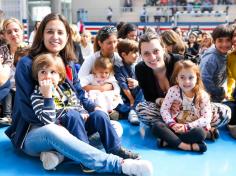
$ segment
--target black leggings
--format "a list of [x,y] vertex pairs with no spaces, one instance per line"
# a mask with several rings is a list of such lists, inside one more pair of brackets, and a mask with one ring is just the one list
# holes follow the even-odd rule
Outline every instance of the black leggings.
[[162,121],[161,120],[157,122],[152,126],[152,132],[155,136],[156,137],[161,139],[167,142],[169,147],[178,148],[179,144],[182,142],[190,144],[197,143],[204,141],[206,137],[206,131],[202,128],[196,128],[192,129],[188,132],[181,134],[177,134],[171,129]]

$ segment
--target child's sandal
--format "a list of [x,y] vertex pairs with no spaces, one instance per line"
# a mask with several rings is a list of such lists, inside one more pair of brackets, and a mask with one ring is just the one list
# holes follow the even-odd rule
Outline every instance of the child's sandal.
[[210,133],[210,139],[214,141],[219,138],[219,130],[215,128],[214,129],[209,131]]
[[201,143],[197,143],[199,148],[199,150],[194,150],[193,145],[194,144],[190,144],[191,150],[192,151],[196,152],[203,153],[207,151],[207,146],[205,142],[199,142]]

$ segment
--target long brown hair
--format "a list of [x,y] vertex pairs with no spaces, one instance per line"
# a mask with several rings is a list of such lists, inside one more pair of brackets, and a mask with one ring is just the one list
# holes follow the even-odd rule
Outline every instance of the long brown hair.
[[69,63],[68,62],[73,60],[76,59],[75,53],[74,53],[72,37],[70,28],[69,24],[64,16],[54,13],[50,13],[52,14],[48,14],[41,22],[39,27],[37,31],[31,48],[29,54],[32,58],[42,53],[47,53],[48,51],[44,44],[44,32],[45,28],[48,23],[49,22],[53,20],[60,20],[64,25],[65,26],[68,37],[68,39],[67,43],[63,49],[59,52],[59,54],[62,58],[65,63]]
[[[195,87],[193,89],[194,95],[195,93],[195,101],[196,105],[199,105],[201,101],[203,93],[205,90],[204,85],[201,78],[199,66],[192,62],[193,61],[187,60],[181,60],[177,62],[175,64],[171,79],[171,84],[173,85],[177,85],[177,78],[180,71],[184,69],[190,69],[194,71],[197,77],[197,81]],[[205,92],[204,95],[206,95]]]

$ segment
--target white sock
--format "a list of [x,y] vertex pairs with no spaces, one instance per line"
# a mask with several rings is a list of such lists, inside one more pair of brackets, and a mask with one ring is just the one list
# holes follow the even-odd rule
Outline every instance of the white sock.
[[122,168],[122,172],[127,175],[142,176],[152,176],[153,174],[153,167],[151,163],[152,162],[150,162],[146,160],[139,160],[129,159],[125,159],[124,161],[123,159]]
[[42,161],[44,169],[47,170],[55,170],[56,166],[57,166],[64,160],[64,156],[57,152],[53,151],[48,151],[50,152],[41,152],[40,156],[40,160]]

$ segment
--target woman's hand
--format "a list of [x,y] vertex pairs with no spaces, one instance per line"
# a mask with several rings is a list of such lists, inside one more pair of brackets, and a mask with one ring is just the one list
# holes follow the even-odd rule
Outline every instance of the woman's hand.
[[89,117],[89,114],[81,114],[82,117],[85,122],[86,122]]
[[42,94],[44,98],[52,98],[53,91],[54,87],[51,80],[41,80],[43,81],[39,81],[39,87],[40,85],[39,89]]
[[100,90],[102,92],[106,91],[113,90],[113,85],[109,83],[105,83],[104,85],[100,86],[101,87]]
[[161,106],[163,102],[164,98],[157,98],[155,101],[155,102],[157,106]]
[[133,89],[138,86],[138,81],[134,79],[130,78],[127,78],[128,85],[129,89]]
[[4,65],[6,64],[3,65],[2,63],[3,59],[0,54],[0,62],[1,60],[0,65],[0,86],[7,82],[7,81],[10,77],[10,66],[8,65]]

